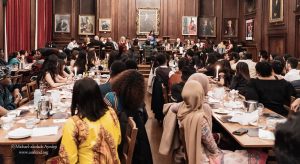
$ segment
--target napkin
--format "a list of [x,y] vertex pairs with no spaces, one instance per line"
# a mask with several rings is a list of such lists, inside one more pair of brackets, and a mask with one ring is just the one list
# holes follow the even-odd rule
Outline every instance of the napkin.
[[252,123],[258,120],[259,116],[258,118],[258,110],[253,111],[255,112],[249,113],[237,114],[233,116],[230,120],[231,122],[235,122],[240,124],[243,125],[249,125],[247,124]]
[[258,136],[259,134],[259,138],[269,140],[275,140],[275,137],[273,132],[267,130],[259,129]]
[[59,127],[57,126],[53,126],[51,127],[42,127],[34,128],[32,131],[32,137],[45,136],[52,135],[56,135],[58,131]]

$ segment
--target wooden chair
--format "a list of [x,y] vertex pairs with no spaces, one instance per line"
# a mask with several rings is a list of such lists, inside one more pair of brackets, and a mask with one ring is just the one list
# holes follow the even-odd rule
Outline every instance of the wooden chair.
[[11,76],[12,85],[13,84],[21,84],[23,79],[23,75],[21,74],[19,75]]
[[29,100],[33,100],[34,96],[34,92],[37,87],[37,82],[36,81],[32,81],[32,82],[26,84],[27,88],[28,88]]
[[29,103],[29,94],[27,86],[23,86],[21,90],[22,98],[20,102],[19,101],[18,106],[21,106],[27,103],[28,101]]
[[60,163],[59,160],[59,156],[54,156],[56,157],[49,158],[46,162],[46,164],[59,164]]
[[165,104],[169,102],[168,92],[166,86],[165,88],[164,84],[162,84],[162,89],[164,101]]
[[183,150],[185,155],[184,160],[185,158],[185,162],[183,163],[188,164],[188,158],[186,146],[185,138],[184,134],[184,130],[183,126],[179,126],[179,136],[181,143],[183,146]]
[[132,162],[132,158],[134,150],[136,139],[137,134],[138,130],[134,121],[132,117],[129,117],[126,131],[126,137],[123,148],[123,152],[120,159],[122,164],[131,164]]

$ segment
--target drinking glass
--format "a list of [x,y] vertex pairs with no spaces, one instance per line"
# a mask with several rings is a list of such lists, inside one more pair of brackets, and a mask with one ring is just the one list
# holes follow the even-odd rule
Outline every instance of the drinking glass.
[[259,128],[264,129],[266,128],[266,123],[264,119],[263,118],[263,113],[264,105],[262,103],[258,103],[257,107],[258,113],[258,122],[257,123]]
[[10,130],[13,126],[13,118],[9,117],[6,117],[2,118],[3,123],[2,126],[3,130],[7,131]]
[[34,128],[36,123],[36,119],[34,118],[28,118],[25,123],[25,127],[28,129],[30,129]]

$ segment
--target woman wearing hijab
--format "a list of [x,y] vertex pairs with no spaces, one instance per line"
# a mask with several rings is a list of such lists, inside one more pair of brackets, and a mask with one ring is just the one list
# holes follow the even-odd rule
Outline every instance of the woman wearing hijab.
[[[252,153],[251,155],[246,151],[239,151],[233,152],[227,151],[223,151],[219,149],[213,137],[212,130],[212,117],[211,113],[207,112],[211,108],[206,104],[204,104],[204,100],[205,94],[204,90],[200,83],[194,80],[189,80],[185,85],[182,92],[182,97],[184,101],[180,107],[177,116],[180,123],[184,130],[184,136],[189,164],[193,164],[220,163],[248,163],[249,160],[258,162],[259,163],[263,161],[266,162],[267,155],[263,153]],[[251,159],[248,158],[251,157]]]

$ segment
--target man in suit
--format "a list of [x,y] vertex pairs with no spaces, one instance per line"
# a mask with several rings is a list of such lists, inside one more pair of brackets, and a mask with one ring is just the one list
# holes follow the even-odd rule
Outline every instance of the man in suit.
[[214,34],[213,33],[213,28],[211,24],[209,24],[207,19],[204,19],[204,20],[201,27],[200,34],[200,35],[205,36]]
[[280,18],[281,6],[281,4],[279,0],[272,0],[272,18],[275,19]]

